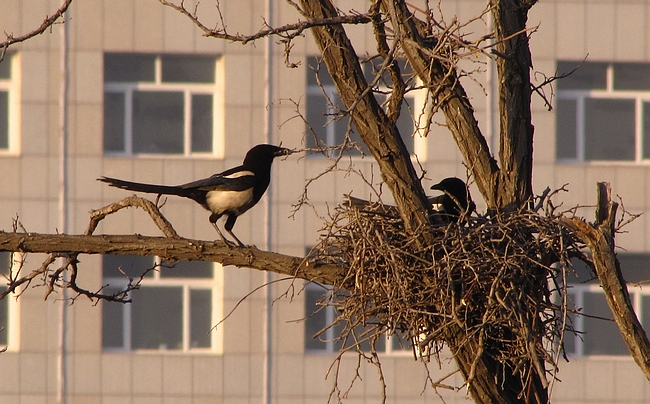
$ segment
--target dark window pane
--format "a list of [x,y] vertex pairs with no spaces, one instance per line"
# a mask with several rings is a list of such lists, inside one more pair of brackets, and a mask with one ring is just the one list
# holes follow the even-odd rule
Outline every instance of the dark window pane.
[[613,82],[614,89],[621,90],[646,90],[650,89],[650,64],[646,63],[614,63],[614,69],[613,73],[614,83]]
[[[354,338],[351,334],[346,343],[346,347],[354,347],[353,350],[358,348],[365,352],[371,352],[371,339],[373,338],[377,331],[374,324],[367,324],[367,326],[360,325],[354,328]],[[385,334],[381,334],[375,344],[375,349],[383,353],[386,349],[386,338]],[[340,334],[336,334],[335,339],[336,337]]]
[[572,100],[558,99],[556,105],[556,157],[559,159],[573,159],[577,158],[577,137],[576,133],[577,127],[577,104],[576,100]]
[[317,57],[308,57],[307,64],[307,80],[308,86],[318,85],[316,77],[317,75],[320,81],[323,86],[334,85],[334,84],[325,64]]
[[211,345],[210,331],[213,325],[211,322],[212,310],[211,312],[212,302],[212,294],[210,290],[190,290],[190,348],[209,348]]
[[[407,149],[412,154],[414,150],[414,141],[413,134],[415,126],[414,125],[414,121],[412,109],[415,101],[413,97],[406,97],[401,106],[400,116],[399,117],[396,124],[401,137]],[[385,104],[387,99],[387,95],[376,94],[377,101],[386,108]],[[363,149],[365,154],[369,155],[369,151],[364,144]],[[359,136],[357,138],[358,144],[363,144]]]
[[317,337],[313,337],[327,325],[327,310],[334,310],[330,307],[324,307],[319,304],[318,303],[323,296],[325,291],[321,289],[315,289],[307,288],[305,296],[305,313],[307,317],[305,324],[305,350],[327,350],[326,333],[324,333]]
[[[139,277],[148,269],[152,268],[154,265],[154,258],[149,256],[125,255],[107,255],[102,255],[103,277],[106,278],[124,278],[122,271],[129,277]],[[153,277],[153,272],[149,272],[147,277]]]
[[182,287],[142,287],[132,292],[133,301],[131,307],[132,319],[131,323],[132,331],[132,349],[182,349]]
[[11,264],[11,257],[12,253],[10,252],[0,252],[0,275],[8,275],[9,273],[10,268]]
[[[623,341],[619,330],[615,322],[585,316],[583,320],[585,333],[584,337],[584,355],[629,355],[629,351]],[[612,319],[612,314],[606,302],[604,294],[600,292],[588,292],[583,295],[584,301],[584,313],[590,316],[594,316],[608,319]]]
[[[10,296],[6,296],[4,299],[0,300],[0,345],[5,345],[8,343],[9,321],[9,302]],[[11,264],[11,260],[12,252],[0,252],[0,275],[9,275]],[[0,285],[0,293],[4,292],[7,288],[3,285]],[[0,277],[3,281],[5,277]]]
[[[8,305],[8,301],[9,297],[8,296],[1,300],[0,301],[0,346],[7,345],[8,341],[9,321]],[[0,285],[0,293],[5,291],[6,287]]]
[[650,158],[650,102],[643,102],[643,134],[642,132],[643,140],[643,158],[647,159]]
[[188,55],[162,55],[162,82],[183,82],[206,83],[215,83],[215,71],[216,61],[214,56]]
[[[102,301],[102,348],[124,348],[124,314],[125,304],[116,302]],[[103,292],[106,294],[114,294],[120,290],[116,288],[105,288]]]
[[0,149],[7,149],[9,146],[9,93],[5,91],[0,91]]
[[593,89],[606,89],[607,81],[607,70],[608,64],[603,62],[585,62],[581,63],[576,61],[570,62],[558,62],[557,67],[558,75],[567,74],[577,67],[579,67],[572,74],[557,81],[557,88],[560,90],[569,90],[582,89],[586,90]]
[[646,253],[637,253],[621,252],[617,254],[622,273],[626,282],[633,283],[644,283],[648,278],[648,274],[650,267],[650,254]]
[[635,111],[634,100],[599,99],[587,98],[585,102],[585,160],[635,160]]
[[650,296],[645,295],[647,296],[642,296],[641,305],[642,303],[642,312],[643,314],[641,319],[642,325],[647,331],[650,327]]
[[160,270],[160,274],[161,278],[170,278],[174,277],[181,278],[213,278],[213,270],[214,266],[212,262],[200,261],[179,261],[172,264],[164,263]]
[[412,350],[412,345],[410,340],[407,340],[401,332],[396,332],[390,336],[390,341],[392,351]]
[[583,261],[576,258],[571,259],[571,264],[572,268],[567,271],[567,284],[593,284],[598,283],[598,280],[593,269],[592,269],[586,264]]
[[155,55],[150,55],[123,53],[106,53],[104,56],[104,82],[142,82],[144,81],[151,82],[155,80]]
[[[650,254],[646,253],[641,253],[619,252],[617,258],[620,264],[622,274],[627,283],[642,283],[647,280],[650,267]],[[583,284],[587,283],[594,284],[599,284],[598,280],[593,270],[587,266],[584,262],[576,258],[571,260],[575,273],[567,273],[567,284]]]
[[311,148],[317,147],[316,140],[314,137],[315,134],[319,141],[322,142],[320,146],[326,145],[327,137],[326,138],[327,129],[325,126],[327,122],[326,112],[327,108],[326,100],[322,95],[318,94],[319,95],[307,95],[307,120],[314,133],[310,131],[308,130],[306,134],[306,147]]
[[[9,321],[9,296],[6,296],[4,299],[0,300],[0,345],[5,345],[8,343]],[[10,270],[12,252],[0,252],[0,275],[8,275]],[[6,290],[6,286],[0,286],[0,293]]]
[[[362,140],[360,136],[356,131],[354,125],[352,125],[352,130],[349,135],[350,135],[350,139],[356,146],[356,148],[350,149],[346,152],[351,155],[356,156],[361,156],[362,153],[367,156],[370,155],[370,151]],[[336,127],[337,131],[336,136],[337,140],[337,144],[343,143],[346,128],[345,125],[345,121],[336,121]]]
[[133,96],[133,153],[155,153],[182,154],[184,149],[183,137],[184,117],[184,107],[183,92],[152,92],[134,91]]
[[402,103],[400,115],[396,123],[400,135],[408,151],[412,153],[414,152],[414,120],[412,110],[414,106],[414,98],[405,98],[403,103]]
[[[334,137],[334,141],[329,143],[332,146],[340,145],[344,143],[348,124],[349,116],[344,116],[339,119],[335,119],[341,111],[345,109],[342,101],[339,95],[336,94],[330,98],[335,107],[330,106],[326,112],[329,123],[327,124],[326,129],[333,132]],[[361,156],[362,151],[366,156],[370,153],[368,149],[357,132],[354,124],[352,124],[350,133],[349,134],[350,141],[355,144],[358,148],[349,149],[345,152],[353,156]]]
[[4,59],[0,64],[0,79],[10,79],[11,77],[11,58],[9,54],[6,54]]
[[213,96],[204,94],[192,94],[192,115],[191,130],[192,134],[191,141],[191,146],[192,152],[212,152],[213,128]]
[[104,152],[124,152],[125,120],[125,98],[124,93],[114,93],[104,92]]
[[[366,81],[370,84],[375,80],[375,76],[380,70],[384,62],[383,58],[378,57],[362,63],[362,67]],[[407,63],[406,59],[398,59],[397,61],[402,79],[406,84],[415,79],[411,66]],[[387,69],[382,72],[382,76],[375,86],[375,88],[381,87],[388,88],[393,88],[391,76],[389,70]]]
[[[563,342],[564,349],[566,353],[571,354],[577,354],[576,349],[576,338],[582,338],[579,336],[577,336],[574,332],[566,330],[564,335]],[[567,300],[567,311],[578,309],[575,303],[575,294],[571,293],[568,293]],[[567,313],[566,324],[566,329],[570,329],[575,326],[575,321],[576,317],[575,314]],[[562,326],[561,318],[558,323],[558,327]],[[581,329],[576,331],[582,331]]]

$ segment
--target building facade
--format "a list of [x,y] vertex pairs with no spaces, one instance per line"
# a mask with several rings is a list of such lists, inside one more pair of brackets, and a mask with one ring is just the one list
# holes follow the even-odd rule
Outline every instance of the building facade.
[[[16,219],[28,232],[83,234],[90,212],[131,194],[95,181],[100,175],[163,184],[178,184],[208,176],[238,164],[254,144],[271,142],[293,148],[313,147],[314,135],[329,145],[340,141],[340,121],[324,127],[328,110],[313,71],[318,50],[309,35],[296,40],[289,59],[298,67],[287,68],[282,46],[274,45],[269,70],[263,39],[249,46],[204,37],[186,16],[153,0],[72,2],[65,28],[61,26],[11,48],[0,68],[0,229],[11,230]],[[323,403],[344,393],[349,403],[377,403],[381,386],[375,366],[362,364],[358,370],[356,354],[344,356],[341,365],[332,367],[338,344],[311,338],[334,314],[325,310],[311,317],[323,289],[256,271],[202,263],[181,263],[173,267],[154,258],[81,256],[79,283],[92,290],[122,286],[138,269],[151,267],[131,305],[92,302],[82,297],[67,303],[60,292],[44,301],[45,288],[36,281],[19,296],[0,301],[0,344],[8,347],[0,356],[0,403],[257,403],[269,396],[274,403]],[[545,93],[555,108],[550,112],[541,96],[533,96],[533,122],[535,126],[534,191],[569,185],[559,199],[566,207],[594,205],[597,181],[609,181],[629,212],[647,212],[650,202],[650,4],[644,0],[547,0],[533,6],[529,16],[535,82],[572,70],[585,59],[578,71]],[[324,156],[294,156],[274,162],[268,205],[261,203],[239,219],[235,231],[244,242],[299,257],[319,240],[322,217],[348,193],[367,195],[370,191],[362,178],[337,171],[320,178],[307,188],[311,207],[294,210],[307,182],[332,164]],[[617,329],[610,322],[577,316],[576,325],[587,334],[567,341],[570,362],[561,362],[552,394],[555,403],[640,402],[650,401],[650,387],[620,341]],[[389,403],[467,402],[466,391],[427,388],[427,370],[393,340],[383,341],[382,361]],[[649,221],[642,214],[617,238],[627,277],[636,283],[629,288],[643,324],[650,328],[650,293],[638,285],[650,260]],[[437,125],[427,138],[404,138],[431,180],[467,174],[450,133]],[[465,84],[484,134],[493,146],[497,135],[493,67],[481,58],[465,68],[476,73]],[[0,0],[0,28],[17,36],[35,28],[60,5],[55,1]],[[198,239],[217,239],[205,210],[191,201],[170,197],[162,210],[181,236]],[[229,33],[253,33],[262,28],[265,3],[251,0],[220,2]],[[103,221],[96,233],[161,235],[144,212],[128,209]],[[571,296],[587,315],[609,317],[599,286],[576,281]],[[484,11],[486,1],[443,0],[440,10],[447,21],[467,21]],[[346,26],[359,54],[374,53],[373,31],[363,26]],[[283,2],[273,2],[273,27],[297,20],[295,9]],[[380,178],[370,159],[353,154],[348,160],[368,177]],[[200,3],[197,11],[207,27],[220,20],[213,6]],[[454,371],[453,363],[443,361],[441,368],[430,362],[428,371],[434,381]],[[352,0],[336,3],[343,10],[366,10],[368,3]],[[488,31],[488,25],[479,19],[466,28],[480,37]],[[272,302],[270,327],[266,327],[267,301],[262,287],[267,281]],[[40,265],[44,256],[27,255],[25,270]],[[325,74],[320,77],[325,91],[335,102],[336,96]],[[460,375],[454,374],[444,381],[451,386],[462,386]],[[399,123],[403,133],[413,132],[414,124],[408,120]],[[9,271],[9,255],[0,255],[0,270]],[[479,212],[486,209],[477,190],[473,189]],[[315,132],[307,129],[297,110],[305,117]],[[337,370],[341,392],[333,390]],[[593,207],[579,210],[589,219]],[[421,101],[409,100],[415,112]],[[346,391],[358,371],[360,378]]]

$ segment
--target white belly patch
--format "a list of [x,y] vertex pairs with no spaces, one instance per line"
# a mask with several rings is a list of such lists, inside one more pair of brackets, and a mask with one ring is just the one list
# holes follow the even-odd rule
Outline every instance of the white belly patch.
[[231,212],[236,214],[240,214],[247,210],[252,206],[253,200],[253,188],[242,191],[209,191],[207,194],[207,203],[212,213],[221,214],[227,212]]

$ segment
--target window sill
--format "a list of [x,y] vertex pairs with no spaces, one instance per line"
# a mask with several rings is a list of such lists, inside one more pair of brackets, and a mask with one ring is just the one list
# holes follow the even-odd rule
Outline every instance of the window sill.
[[137,158],[140,159],[163,159],[167,160],[170,159],[185,160],[189,159],[204,160],[222,160],[225,158],[223,156],[216,154],[200,153],[202,154],[187,154],[189,155],[181,154],[130,154],[113,152],[109,153],[104,152],[103,155],[104,158],[127,159]]
[[602,166],[606,167],[617,166],[629,167],[638,166],[644,167],[646,166],[650,166],[650,160],[634,161],[606,161],[602,160],[590,161],[566,160],[556,160],[554,164],[556,165],[587,166]]
[[101,352],[103,354],[117,354],[140,355],[153,356],[153,355],[176,356],[204,355],[220,356],[224,353],[211,349],[196,349],[187,351],[175,350],[144,350],[146,349],[138,350],[130,350],[120,349],[114,348],[116,349],[102,349]]

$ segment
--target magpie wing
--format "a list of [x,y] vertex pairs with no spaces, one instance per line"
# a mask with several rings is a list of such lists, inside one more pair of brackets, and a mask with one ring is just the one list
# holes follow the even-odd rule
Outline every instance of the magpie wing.
[[236,167],[218,174],[215,174],[210,177],[181,185],[182,188],[187,189],[195,189],[205,191],[219,190],[220,191],[243,191],[255,186],[255,174],[251,171],[240,167]]

